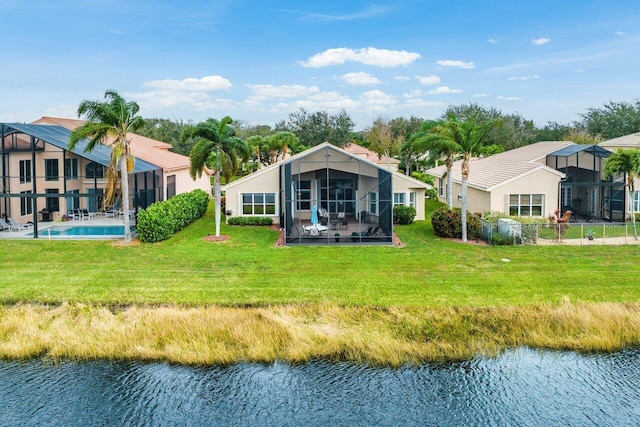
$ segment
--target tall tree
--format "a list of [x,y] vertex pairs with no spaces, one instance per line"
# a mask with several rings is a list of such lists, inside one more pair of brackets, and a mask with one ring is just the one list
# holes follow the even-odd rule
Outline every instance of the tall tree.
[[588,133],[582,129],[570,129],[562,138],[563,141],[570,141],[576,143],[576,144],[593,145],[603,141],[603,139],[598,135],[593,135]]
[[103,201],[103,208],[112,207],[117,199],[117,190],[120,189],[120,195],[124,212],[125,242],[131,242],[130,218],[129,213],[130,209],[129,190],[129,174],[133,171],[134,159],[131,153],[131,143],[127,133],[135,132],[144,126],[144,120],[138,115],[139,107],[136,102],[126,102],[115,90],[107,90],[105,94],[105,102],[86,100],[82,101],[78,108],[78,116],[86,118],[87,122],[75,129],[71,134],[69,140],[69,146],[71,150],[80,140],[89,139],[85,151],[91,151],[99,143],[110,145],[111,149],[110,161],[107,170],[105,193]]
[[606,161],[604,167],[605,176],[610,177],[616,174],[624,174],[626,178],[625,184],[628,189],[629,197],[629,205],[631,209],[631,220],[633,225],[634,237],[638,241],[635,219],[634,197],[635,193],[634,182],[636,178],[640,176],[640,150],[634,149],[620,149],[610,155]]
[[185,130],[180,139],[199,138],[189,155],[191,163],[190,168],[190,175],[194,180],[202,175],[204,168],[208,167],[214,171],[214,192],[216,236],[220,236],[221,202],[220,178],[225,162],[236,164],[238,156],[247,161],[251,153],[246,143],[241,139],[235,136],[235,129],[232,125],[233,120],[229,116],[225,116],[221,121],[211,118]]
[[462,177],[461,184],[461,191],[462,207],[461,211],[462,229],[462,241],[467,242],[467,193],[468,179],[470,172],[470,161],[472,157],[481,153],[486,134],[492,129],[500,124],[500,120],[492,119],[480,122],[477,115],[471,115],[461,122],[455,115],[451,114],[443,125],[434,127],[431,132],[438,137],[431,139],[431,142],[435,148],[452,153],[462,153],[461,173]]
[[581,114],[583,119],[581,124],[588,133],[594,135],[599,135],[606,140],[638,132],[640,131],[640,100],[636,100],[634,103],[626,102],[609,102],[600,108],[589,108],[585,114]]
[[371,127],[365,132],[366,138],[369,142],[369,149],[377,153],[379,157],[385,156],[387,160],[387,166],[390,167],[390,158],[400,152],[401,144],[400,138],[392,135],[390,123],[381,117],[377,118]]
[[310,114],[304,108],[300,108],[299,110],[290,114],[287,121],[281,121],[276,126],[276,130],[282,130],[294,133],[299,138],[301,143],[307,146],[315,146],[325,142],[329,142],[337,146],[341,147],[351,140],[351,135],[355,124],[345,110],[341,110],[337,115],[330,115],[325,111],[321,111]]
[[459,153],[459,145],[449,136],[444,123],[435,124],[434,122],[425,122],[419,132],[417,132],[416,143],[423,151],[428,151],[431,157],[438,159],[445,158],[445,163],[447,179],[446,190],[446,198],[448,207],[452,208],[453,204],[452,189],[452,176],[451,172],[456,155]]
[[279,159],[283,159],[285,158],[290,147],[295,147],[299,142],[299,138],[291,132],[284,131],[280,131],[266,138],[270,154],[270,164],[275,163]]

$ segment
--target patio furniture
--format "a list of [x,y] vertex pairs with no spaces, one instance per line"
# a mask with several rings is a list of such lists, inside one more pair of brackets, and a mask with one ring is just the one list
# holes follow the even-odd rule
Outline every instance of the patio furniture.
[[112,209],[108,209],[104,211],[105,217],[106,218],[114,218],[119,214],[118,210]]
[[11,217],[10,216],[7,220],[11,229],[11,231],[18,231],[27,230],[33,228],[33,224],[28,223],[26,224],[21,224]]
[[0,219],[0,231],[8,230],[12,229],[11,228],[7,222],[3,219]]

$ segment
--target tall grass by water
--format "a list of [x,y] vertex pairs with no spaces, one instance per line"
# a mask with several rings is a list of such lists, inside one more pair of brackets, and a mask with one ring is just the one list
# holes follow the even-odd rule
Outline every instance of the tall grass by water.
[[130,307],[119,309],[78,304],[64,304],[53,307],[31,304],[0,307],[0,358],[15,359],[41,357],[56,359],[91,360],[96,359],[162,361],[184,364],[223,365],[245,361],[269,363],[278,360],[304,362],[316,359],[358,362],[390,366],[472,358],[479,355],[494,356],[506,349],[520,346],[586,352],[609,352],[640,344],[640,304],[600,303],[572,303],[565,301],[557,305],[548,304],[514,307],[477,308],[469,307],[346,307],[333,304],[319,304],[240,308],[226,307]]

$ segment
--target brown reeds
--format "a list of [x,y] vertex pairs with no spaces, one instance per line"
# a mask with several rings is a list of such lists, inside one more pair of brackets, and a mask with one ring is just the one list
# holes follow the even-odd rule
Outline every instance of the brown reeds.
[[585,352],[610,352],[640,344],[640,303],[572,303],[565,301],[559,304],[481,308],[462,307],[426,308],[402,307],[378,308],[322,304],[240,308],[224,307],[150,307],[130,306],[117,309],[80,304],[65,304],[58,306],[26,305],[0,306],[0,358],[19,359],[38,357],[57,359],[90,360],[101,359],[118,360],[166,361],[179,364],[224,365],[242,361],[267,362],[278,360],[301,362],[317,359],[371,363],[377,365],[398,366],[403,364],[468,359],[477,356],[494,356],[507,349],[521,346]]

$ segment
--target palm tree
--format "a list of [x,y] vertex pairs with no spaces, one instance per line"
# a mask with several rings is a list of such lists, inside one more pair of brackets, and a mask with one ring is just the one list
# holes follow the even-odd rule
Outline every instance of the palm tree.
[[105,102],[85,100],[78,106],[78,117],[84,116],[87,122],[75,129],[69,137],[69,148],[73,149],[79,141],[88,137],[89,141],[84,151],[91,151],[99,143],[110,144],[111,150],[111,155],[107,173],[103,208],[113,207],[119,188],[124,214],[125,235],[124,242],[131,242],[131,237],[129,211],[129,183],[128,178],[133,169],[134,158],[131,154],[131,142],[128,137],[128,133],[140,130],[145,125],[142,117],[138,116],[139,108],[138,104],[134,102],[126,102],[115,90],[109,90],[105,92]]
[[635,193],[634,186],[634,181],[636,177],[640,176],[640,150],[634,149],[620,149],[611,154],[604,164],[605,177],[610,177],[615,174],[626,174],[626,180],[625,184],[628,189],[629,195],[629,199],[631,210],[631,217],[633,228],[635,241],[639,239],[638,238],[635,221],[634,197]]
[[449,132],[444,123],[439,124],[434,126],[432,122],[424,123],[418,132],[419,136],[417,137],[416,144],[424,151],[428,151],[431,157],[438,158],[445,158],[446,173],[447,177],[446,192],[447,207],[452,208],[453,204],[452,189],[452,176],[451,172],[456,155],[459,153],[459,145],[453,140],[451,135],[448,135]]
[[246,143],[241,139],[235,136],[235,129],[232,125],[233,120],[229,116],[225,116],[222,120],[210,119],[195,126],[184,130],[181,136],[181,141],[193,137],[200,138],[189,154],[191,163],[190,168],[190,174],[193,179],[201,177],[205,166],[214,170],[214,191],[215,213],[216,236],[220,236],[221,195],[220,178],[224,163],[237,164],[237,158],[241,157],[244,161],[249,159],[250,151]]
[[501,123],[498,119],[479,122],[477,114],[471,115],[461,122],[451,113],[446,122],[433,128],[431,132],[435,137],[425,137],[425,141],[437,151],[447,156],[448,187],[447,192],[448,203],[451,203],[451,188],[450,169],[453,162],[453,158],[456,153],[462,154],[461,175],[462,173],[461,190],[462,207],[461,211],[462,233],[462,241],[467,242],[467,187],[470,170],[470,159],[481,152],[485,135],[492,129]]

